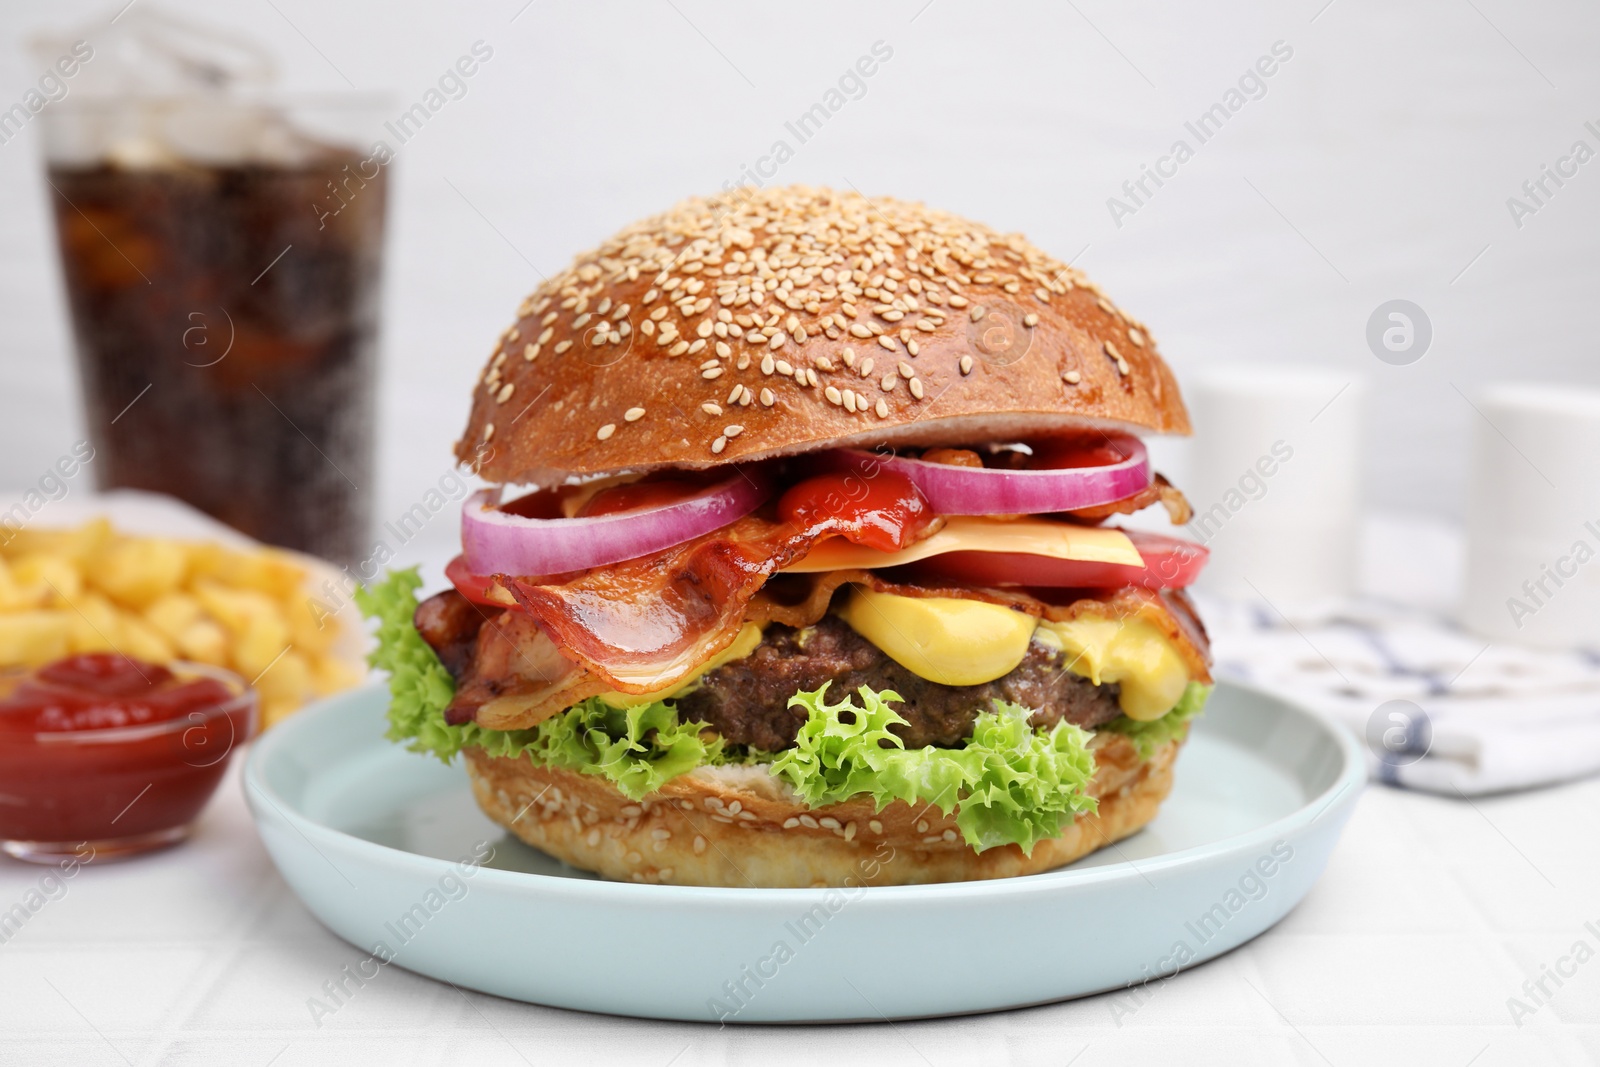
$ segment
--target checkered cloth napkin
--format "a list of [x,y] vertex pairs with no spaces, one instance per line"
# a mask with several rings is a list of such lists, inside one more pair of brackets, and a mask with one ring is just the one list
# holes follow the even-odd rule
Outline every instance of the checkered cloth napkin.
[[1367,597],[1288,618],[1270,606],[1200,597],[1199,608],[1212,634],[1217,676],[1254,684],[1325,711],[1363,738],[1374,776],[1395,785],[1448,795],[1471,795],[1537,787],[1600,772],[1600,651],[1555,652],[1496,644],[1463,630],[1427,609]]

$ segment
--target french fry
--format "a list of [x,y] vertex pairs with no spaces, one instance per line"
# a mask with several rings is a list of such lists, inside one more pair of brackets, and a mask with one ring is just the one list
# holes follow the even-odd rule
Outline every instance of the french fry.
[[38,552],[19,557],[12,565],[13,576],[23,591],[24,599],[35,607],[64,607],[81,594],[83,586],[82,576],[70,557],[51,553]]
[[144,609],[144,618],[169,640],[175,640],[192,624],[202,618],[203,610],[198,600],[188,593],[175,591],[166,594]]
[[202,618],[193,622],[174,638],[174,644],[182,657],[195,661],[222,667],[229,666],[228,634],[220,625],[210,619]]
[[131,538],[115,542],[90,561],[86,569],[86,576],[91,583],[118,601],[134,608],[143,608],[163,595],[180,587],[188,568],[188,554],[180,543],[156,538]]
[[173,646],[167,637],[140,617],[132,614],[123,614],[122,619],[124,645],[121,651],[130,656],[150,662],[165,664],[176,658]]
[[69,643],[71,653],[98,652],[122,652],[130,654],[125,647],[125,630],[123,620],[118,610],[109,599],[94,591],[85,591],[72,602],[67,612],[70,624]]
[[361,671],[353,665],[332,657],[325,657],[315,660],[312,667],[314,692],[319,697],[333,694],[360,684],[363,676]]
[[0,615],[0,659],[8,665],[39,666],[68,655],[73,613],[69,611],[43,610],[28,610]]
[[0,545],[0,549],[7,557],[16,558],[41,553],[67,557],[77,567],[84,566],[113,539],[113,529],[108,519],[99,517],[71,530],[25,528],[15,532],[10,541]]
[[27,609],[32,606],[30,597],[16,579],[10,564],[0,556],[0,612],[18,611]]

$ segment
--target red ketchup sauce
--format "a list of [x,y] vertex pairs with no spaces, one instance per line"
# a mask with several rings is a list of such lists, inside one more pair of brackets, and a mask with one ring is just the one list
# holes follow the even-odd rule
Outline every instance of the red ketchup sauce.
[[926,500],[907,477],[874,464],[864,464],[831,471],[807,478],[786,490],[778,502],[779,517],[801,529],[822,523],[854,543],[884,551],[896,551],[912,543],[934,518]]
[[50,855],[82,842],[94,843],[99,854],[141,850],[180,839],[215,790],[233,750],[250,737],[256,723],[256,697],[238,678],[210,668],[179,665],[176,670],[111,653],[86,653],[0,678],[0,841],[8,852],[27,858]]

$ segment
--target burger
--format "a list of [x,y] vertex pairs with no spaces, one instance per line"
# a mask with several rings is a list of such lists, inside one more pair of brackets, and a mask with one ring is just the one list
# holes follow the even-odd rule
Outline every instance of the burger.
[[1181,395],[1149,332],[1076,270],[1024,240],[919,204],[792,186],[693,199],[626,228],[534,291],[500,338],[478,382],[456,457],[490,486],[466,500],[450,588],[419,603],[416,571],[395,572],[360,595],[379,627],[373,662],[391,676],[390,736],[415,750],[462,761],[481,809],[520,840],[577,868],[633,882],[755,887],[856,886],[1010,877],[1056,868],[1140,830],[1170,792],[1175,758],[1210,690],[1207,640],[1184,592],[1206,558],[1203,548],[1176,538],[1119,528],[1115,518],[1158,505],[1181,524],[1189,505],[1151,466],[1137,433],[1188,433]]

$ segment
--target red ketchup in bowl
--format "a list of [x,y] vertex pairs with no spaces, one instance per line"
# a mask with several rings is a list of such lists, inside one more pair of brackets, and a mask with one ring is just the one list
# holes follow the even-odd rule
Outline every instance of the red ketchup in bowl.
[[82,653],[33,670],[14,670],[0,675],[0,849],[19,858],[52,863],[89,845],[98,859],[130,854],[181,841],[217,786],[233,751],[255,732],[257,720],[257,696],[237,676],[215,668],[193,664],[156,665],[113,653]]

